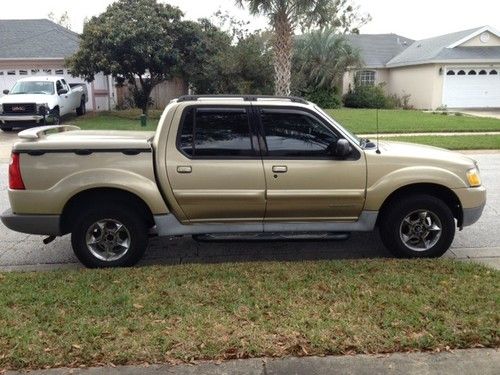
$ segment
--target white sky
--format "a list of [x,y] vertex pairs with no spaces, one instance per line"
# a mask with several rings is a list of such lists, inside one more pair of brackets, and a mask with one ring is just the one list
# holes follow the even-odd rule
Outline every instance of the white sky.
[[[459,0],[353,0],[360,6],[362,11],[371,14],[373,20],[361,29],[361,33],[386,33],[393,32],[414,39],[420,39],[479,26],[488,25],[500,29],[500,0],[477,0],[470,2]],[[2,8],[0,15],[0,19],[46,18],[47,14],[52,11],[58,16],[67,10],[70,16],[72,30],[81,32],[84,18],[99,14],[114,0],[1,0]],[[201,17],[208,17],[219,9],[226,10],[237,17],[252,20],[252,28],[263,28],[267,25],[264,18],[252,18],[246,12],[235,5],[233,0],[161,0],[179,7],[183,10],[187,18],[194,19]]]

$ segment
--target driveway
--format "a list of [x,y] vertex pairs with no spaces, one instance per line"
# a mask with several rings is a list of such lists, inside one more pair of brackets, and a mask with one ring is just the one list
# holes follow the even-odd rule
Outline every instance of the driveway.
[[467,109],[459,110],[457,111],[467,115],[481,117],[488,117],[493,118],[500,119],[500,108],[495,108],[497,109]]
[[[163,264],[229,262],[284,260],[296,261],[303,260],[361,258],[390,257],[390,255],[383,247],[377,233],[354,233],[349,241],[278,242],[244,242],[198,243],[190,238],[174,239],[163,239],[155,238],[150,241],[150,245],[142,264]],[[451,249],[444,256],[462,259],[472,259],[489,264],[500,270],[500,242],[496,233],[500,227],[500,154],[485,154],[473,155],[480,163],[483,180],[488,189],[488,204],[482,217],[478,223],[457,234]],[[21,234],[9,230],[0,223],[0,270],[36,270],[66,267],[80,267],[71,250],[69,235],[58,239],[48,245],[43,245],[41,236]],[[2,212],[9,207],[7,192],[7,173],[10,144],[15,138],[15,134],[0,134],[0,208]]]

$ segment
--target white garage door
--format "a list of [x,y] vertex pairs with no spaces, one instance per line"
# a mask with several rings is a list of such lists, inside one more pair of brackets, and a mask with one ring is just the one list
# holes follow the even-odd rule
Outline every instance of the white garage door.
[[450,108],[485,108],[489,107],[500,108],[500,67],[490,68],[480,68],[451,68],[447,69],[444,81],[443,94],[443,104]]

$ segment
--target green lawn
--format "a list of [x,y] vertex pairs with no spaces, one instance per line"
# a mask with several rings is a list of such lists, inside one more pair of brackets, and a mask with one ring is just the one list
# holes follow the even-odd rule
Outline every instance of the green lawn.
[[[500,120],[496,119],[465,116],[447,115],[428,113],[412,110],[379,110],[379,132],[386,133],[419,132],[447,132],[500,131]],[[370,109],[344,109],[327,110],[328,113],[340,123],[354,132],[361,134],[371,134],[376,133],[376,110]]]
[[268,356],[341,354],[348,353],[384,353],[398,351],[427,350],[481,347],[498,347],[500,343],[500,272],[476,264],[439,259],[435,260],[376,260],[254,263],[236,264],[161,266],[106,270],[62,270],[49,272],[0,274],[0,369],[37,368],[44,367],[189,361],[195,359],[223,359]]
[[[465,116],[435,114],[418,111],[395,110],[379,110],[379,125],[381,133],[422,132],[445,132],[500,131],[500,120],[496,119]],[[140,111],[134,110],[100,113],[91,113],[83,117],[67,119],[66,123],[75,123],[83,128],[88,129],[154,130],[162,111],[151,111],[147,128],[141,128],[139,119]],[[368,109],[336,109],[326,111],[339,122],[354,132],[359,134],[376,132],[376,111]]]
[[413,136],[391,137],[390,138],[384,137],[379,139],[388,139],[396,141],[424,144],[453,150],[470,150],[493,149],[500,149],[500,135],[473,135],[471,136]]

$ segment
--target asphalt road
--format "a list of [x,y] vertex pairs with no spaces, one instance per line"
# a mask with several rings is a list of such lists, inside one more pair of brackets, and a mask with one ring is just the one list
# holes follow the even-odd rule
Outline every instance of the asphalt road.
[[[280,242],[252,242],[198,243],[190,238],[176,239],[152,239],[148,250],[142,264],[176,264],[183,263],[244,262],[278,260],[288,260],[292,261],[326,259],[366,258],[389,257],[390,255],[383,247],[378,237],[378,233],[354,233],[348,241]],[[500,153],[485,153],[472,155],[480,164],[483,181],[488,190],[488,202],[480,221],[473,226],[465,228],[462,232],[458,232],[451,248],[444,256],[479,261],[500,269],[500,242],[498,233],[500,226]],[[58,239],[46,246],[42,242],[43,237],[17,233],[9,230],[0,223],[0,270],[39,270],[63,267],[80,267],[71,250],[69,235]],[[7,162],[0,159],[0,208],[2,212],[9,207],[7,192]]]

